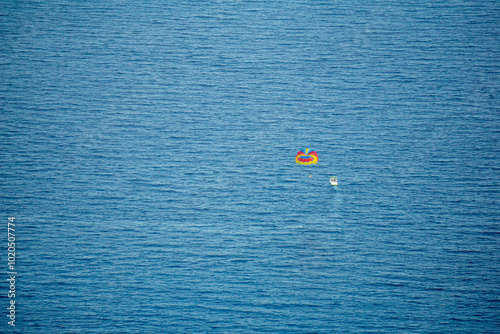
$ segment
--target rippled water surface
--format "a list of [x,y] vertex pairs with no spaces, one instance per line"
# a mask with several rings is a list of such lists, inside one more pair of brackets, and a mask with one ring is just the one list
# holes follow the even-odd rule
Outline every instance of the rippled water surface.
[[[7,218],[14,214],[17,224],[16,327],[8,326],[6,292],[1,298],[0,332],[41,333],[494,333],[500,329],[500,231],[499,223],[500,161],[500,3],[496,1],[291,1],[84,1],[7,1],[0,4],[0,156],[3,268],[7,263]],[[305,148],[315,149],[320,159],[317,165],[297,166],[294,154]],[[338,188],[328,185],[330,175],[339,177]],[[5,268],[2,289],[8,291]]]

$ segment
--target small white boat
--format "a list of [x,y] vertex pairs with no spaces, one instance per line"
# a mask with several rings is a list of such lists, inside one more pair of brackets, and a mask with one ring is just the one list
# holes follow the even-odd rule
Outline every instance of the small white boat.
[[335,176],[331,176],[330,179],[330,184],[333,186],[337,186],[338,184],[337,177]]

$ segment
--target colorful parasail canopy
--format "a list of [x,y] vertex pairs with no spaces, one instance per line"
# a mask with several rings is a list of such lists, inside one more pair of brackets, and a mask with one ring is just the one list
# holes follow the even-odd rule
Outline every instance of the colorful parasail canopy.
[[309,151],[309,149],[306,149],[304,154],[304,151],[300,151],[297,153],[295,161],[299,164],[306,165],[313,164],[317,164],[318,160],[318,156],[316,152],[314,151]]

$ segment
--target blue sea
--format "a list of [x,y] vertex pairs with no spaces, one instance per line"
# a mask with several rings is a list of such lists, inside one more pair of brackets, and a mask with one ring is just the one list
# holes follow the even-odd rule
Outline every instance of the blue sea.
[[[0,1],[0,232],[1,256],[0,333],[463,333],[500,333],[500,2],[495,0],[375,1],[360,0],[72,1],[64,0]],[[15,298],[8,298],[8,217],[15,217]],[[304,166],[294,162],[297,152],[308,148],[318,153],[318,164]],[[9,303],[15,300],[15,326],[9,325]],[[328,183],[332,174],[339,179],[337,188]]]

